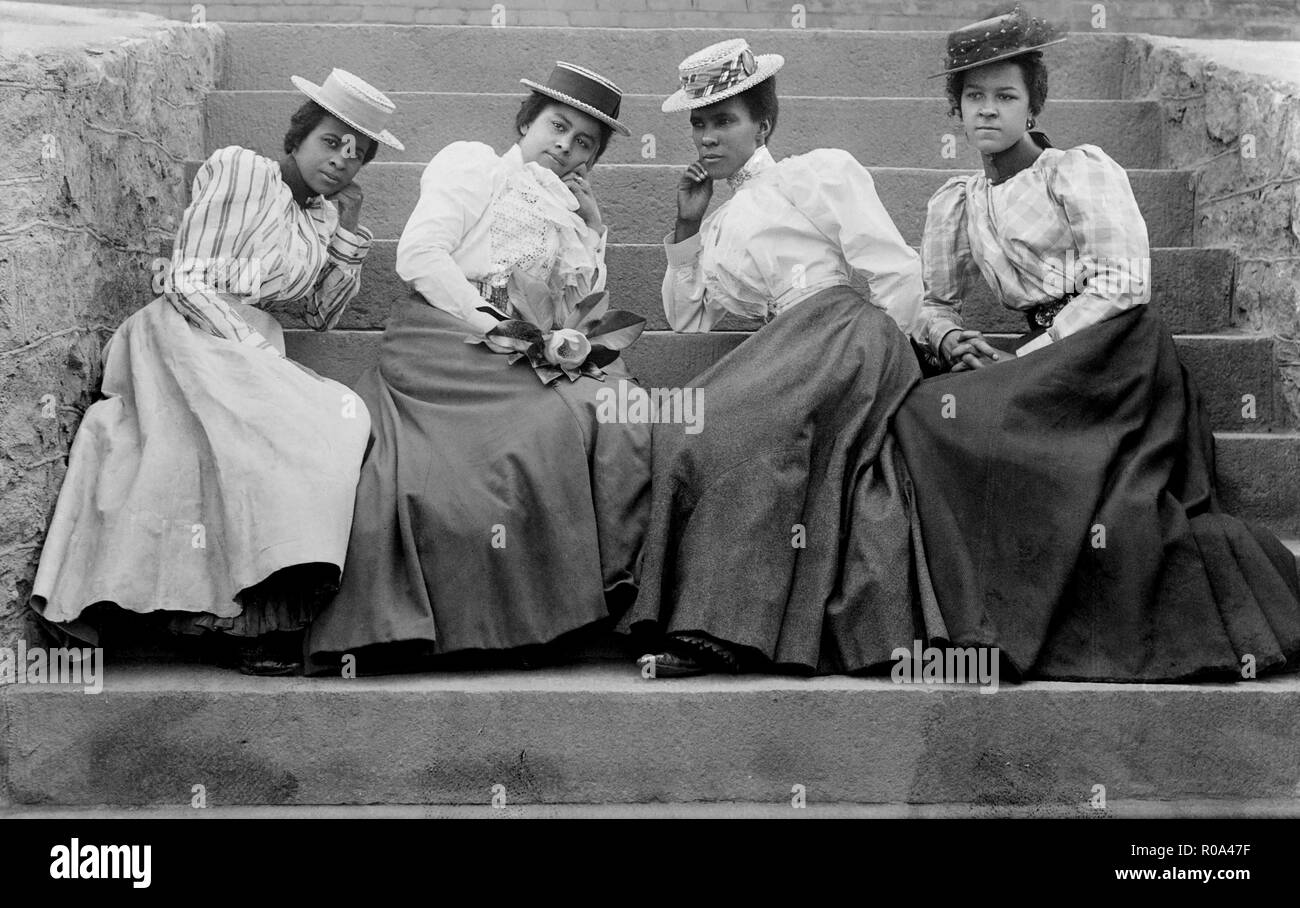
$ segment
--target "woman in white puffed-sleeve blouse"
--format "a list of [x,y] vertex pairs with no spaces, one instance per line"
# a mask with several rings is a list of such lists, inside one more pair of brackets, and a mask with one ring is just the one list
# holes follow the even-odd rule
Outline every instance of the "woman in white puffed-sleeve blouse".
[[538,164],[526,166],[518,144],[499,156],[488,145],[476,142],[454,142],[438,153],[422,174],[420,197],[398,244],[396,272],[430,304],[464,320],[475,332],[484,333],[499,321],[482,309],[494,299],[503,313],[509,310],[507,287],[517,271],[550,283],[559,305],[569,311],[584,295],[604,289],[606,228],[592,229],[572,207],[573,194],[558,175]]
[[523,80],[533,91],[516,114],[516,143],[500,156],[482,142],[455,142],[441,150],[424,170],[419,198],[398,245],[397,271],[414,292],[396,303],[384,333],[379,363],[357,387],[373,416],[374,444],[361,471],[347,572],[340,593],[312,627],[309,645],[313,671],[335,671],[343,654],[353,654],[361,672],[388,671],[450,654],[480,662],[491,651],[513,663],[548,658],[537,647],[605,620],[631,600],[648,504],[649,426],[597,420],[598,393],[631,378],[619,359],[607,364],[603,380],[585,375],[544,384],[526,359],[511,362],[511,350],[483,336],[502,319],[530,315],[558,325],[584,297],[604,287],[606,230],[587,176],[614,130],[628,134],[616,117],[620,95],[611,82],[583,68],[560,62],[545,85]]
[[[922,289],[918,256],[902,239],[877,195],[869,172],[844,150],[822,148],[776,162],[768,149],[778,109],[773,75],[784,61],[779,55],[756,55],[738,38],[706,48],[680,64],[682,90],[665,102],[664,111],[689,110],[698,160],[687,168],[678,185],[678,220],[665,242],[664,310],[674,331],[708,331],[728,314],[764,321],[750,337],[690,383],[703,424],[695,435],[669,423],[654,426],[652,505],[639,596],[622,627],[651,634],[643,661],[658,676],[781,667],[803,672],[860,671],[886,664],[895,648],[934,634],[923,552],[917,547],[904,467],[894,448],[889,419],[921,374],[908,340],[916,325]],[[705,218],[714,181],[726,179],[735,193]],[[850,285],[855,275],[866,279],[867,297]]]
[[855,273],[867,279],[872,304],[884,310],[904,332],[913,332],[920,305],[919,261],[915,252],[902,239],[880,201],[869,173],[850,153],[839,149],[818,149],[776,162],[766,146],[759,146],[731,183],[744,188],[705,218],[698,233],[679,243],[664,238],[668,263],[663,284],[664,305],[670,326],[678,332],[710,331],[727,312],[743,317],[769,319],[826,288],[847,285]]

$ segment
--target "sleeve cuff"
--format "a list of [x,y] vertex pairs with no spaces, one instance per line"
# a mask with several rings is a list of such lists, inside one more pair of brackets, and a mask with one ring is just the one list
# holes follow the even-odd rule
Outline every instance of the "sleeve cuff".
[[942,339],[953,330],[962,330],[963,326],[949,318],[935,318],[930,321],[926,329],[927,333],[927,342],[936,356],[940,355]]
[[259,332],[254,330],[240,341],[242,345],[259,348],[273,353],[278,356],[282,355],[277,347],[271,343]]
[[336,229],[329,245],[329,256],[338,263],[343,265],[356,266],[361,264],[369,252],[373,238],[372,234],[367,228],[359,226],[356,232],[351,231],[339,225]]
[[679,243],[672,243],[673,233],[666,234],[663,241],[669,267],[693,266],[702,251],[702,242],[698,233]]
[[472,330],[471,333],[481,336],[485,334],[501,322],[487,314],[476,310],[471,310],[465,314],[464,319]]
[[1035,339],[1019,347],[1016,351],[1016,356],[1022,356],[1040,349],[1044,348],[1049,345],[1054,341],[1050,331],[1045,331]]

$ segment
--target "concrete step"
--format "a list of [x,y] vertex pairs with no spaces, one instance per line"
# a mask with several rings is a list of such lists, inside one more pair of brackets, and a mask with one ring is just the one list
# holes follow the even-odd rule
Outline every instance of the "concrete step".
[[1098,808],[1088,803],[1028,804],[869,804],[809,802],[801,809],[793,809],[792,796],[784,801],[759,803],[732,801],[677,803],[612,804],[510,804],[497,808],[486,802],[472,804],[279,805],[211,806],[201,810],[185,805],[133,807],[79,807],[40,806],[0,808],[0,819],[74,821],[180,819],[234,820],[415,819],[471,820],[476,819],[612,819],[631,820],[672,819],[1008,819],[1019,818],[1094,819],[1098,817],[1132,819],[1251,819],[1300,817],[1300,801],[1250,798],[1179,798],[1167,801],[1133,797]]
[[[783,97],[773,148],[783,157],[822,147],[845,148],[863,162],[876,165],[968,169],[980,168],[979,156],[963,138],[959,121],[948,115],[947,101],[934,98],[849,98]],[[404,153],[381,149],[378,160],[425,163],[450,141],[473,139],[496,145],[510,135],[522,95],[518,90],[507,94],[403,92],[389,94],[399,109],[391,128],[407,146]],[[1160,130],[1163,119],[1155,101],[1051,101],[1038,123],[1058,148],[1096,143],[1124,167],[1153,168],[1160,166]],[[295,91],[212,92],[206,99],[207,127],[205,146],[212,149],[235,144],[278,155],[290,115],[303,100]],[[659,96],[638,95],[624,98],[621,118],[634,133],[630,139],[613,139],[602,159],[605,163],[658,163],[684,165],[696,159],[686,114],[662,114]]]
[[10,809],[112,807],[186,808],[200,784],[210,807],[321,805],[489,805],[495,792],[512,805],[747,804],[789,808],[797,785],[811,805],[971,805],[975,808],[1081,810],[1103,785],[1108,806],[1210,801],[1227,809],[1261,799],[1293,811],[1300,796],[1300,677],[1284,676],[1226,685],[1124,685],[1034,682],[982,694],[971,686],[894,684],[887,678],[745,676],[646,681],[629,661],[522,672],[449,673],[353,679],[248,678],[231,671],[199,666],[106,666],[103,693],[88,696],[78,686],[10,685],[0,693],[5,749],[5,787]]
[[[544,79],[557,59],[594,67],[626,92],[667,96],[676,88],[676,65],[681,59],[710,43],[743,35],[758,53],[783,53],[788,63],[777,78],[781,94],[795,96],[944,96],[944,80],[925,77],[942,69],[945,41],[943,32],[887,32],[845,29],[787,29],[587,28],[231,23],[222,25],[228,37],[226,59],[219,88],[229,90],[285,90],[293,73],[319,82],[334,65],[354,72],[385,91],[520,92],[519,78]],[[1049,49],[1054,98],[1122,99],[1127,37],[1120,34],[1076,33],[1064,44]]]
[[[1274,397],[1273,341],[1269,336],[1225,334],[1181,336],[1175,338],[1181,356],[1200,384],[1214,428],[1227,431],[1259,430],[1274,426],[1277,407]],[[669,331],[648,331],[628,350],[625,357],[630,369],[646,387],[680,387],[746,339],[750,333],[718,331],[702,334],[675,334]],[[286,343],[289,355],[326,376],[350,385],[377,359],[381,332],[340,330],[319,333],[302,329],[286,331]],[[1243,416],[1243,395],[1254,395],[1254,417]]]
[[[600,164],[592,172],[591,181],[613,241],[621,243],[659,243],[672,226],[676,212],[676,187],[682,168],[668,165]],[[1184,170],[1129,170],[1129,179],[1148,228],[1150,244],[1157,247],[1190,246],[1193,241],[1193,194],[1191,173]],[[398,239],[419,196],[419,180],[424,164],[376,161],[362,170],[357,181],[366,194],[361,222],[380,239]],[[914,245],[921,241],[928,199],[952,175],[949,169],[869,167],[880,198],[903,237]],[[715,205],[728,196],[725,185],[717,191]]]
[[1216,463],[1221,506],[1228,512],[1257,521],[1281,536],[1293,539],[1300,538],[1300,433],[1291,432],[1215,432]]
[[[1230,249],[1199,247],[1167,247],[1152,249],[1151,277],[1153,288],[1152,306],[1173,333],[1206,334],[1228,328],[1235,256]],[[661,244],[612,244],[607,249],[608,288],[613,306],[630,310],[646,317],[649,330],[668,328],[661,301],[661,284],[666,263]],[[376,240],[363,268],[362,286],[337,327],[363,329],[382,328],[394,300],[404,298],[408,290],[395,271],[396,240]],[[1023,330],[1023,318],[997,303],[982,280],[978,280],[964,309],[969,323],[989,332],[1012,332]],[[298,310],[292,308],[277,314],[287,327],[307,327]],[[744,330],[755,324],[729,315],[721,325],[721,329]]]

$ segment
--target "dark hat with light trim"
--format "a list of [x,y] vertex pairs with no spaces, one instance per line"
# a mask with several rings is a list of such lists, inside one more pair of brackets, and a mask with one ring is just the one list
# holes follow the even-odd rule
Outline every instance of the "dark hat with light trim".
[[950,33],[947,39],[947,54],[944,71],[927,77],[934,78],[992,63],[1004,61],[1067,40],[1064,31],[1042,19],[1030,16],[1017,4],[1010,12],[963,27]]
[[613,82],[586,68],[558,60],[545,85],[526,79],[520,79],[521,83],[533,90],[596,118],[624,136],[630,136],[630,130],[617,119],[621,104],[622,92]]

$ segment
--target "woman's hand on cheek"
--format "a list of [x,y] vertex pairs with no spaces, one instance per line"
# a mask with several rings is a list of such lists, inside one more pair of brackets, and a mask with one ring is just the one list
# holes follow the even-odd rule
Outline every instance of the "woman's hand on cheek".
[[677,220],[697,224],[702,220],[710,202],[713,190],[713,181],[701,163],[695,162],[686,168],[679,180],[677,198],[678,207]]
[[595,195],[586,177],[587,167],[584,163],[561,178],[573,194],[578,203],[578,213],[591,230],[598,232],[603,228],[603,223]]

